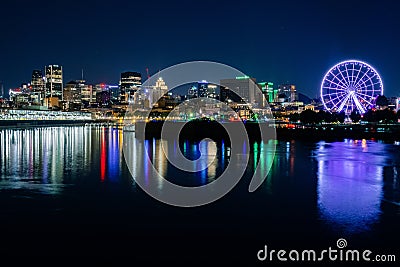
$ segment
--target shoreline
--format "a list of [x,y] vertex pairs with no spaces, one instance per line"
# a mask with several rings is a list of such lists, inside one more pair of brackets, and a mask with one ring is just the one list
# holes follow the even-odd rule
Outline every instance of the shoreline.
[[[328,141],[350,139],[363,140],[361,139],[392,141],[400,141],[400,124],[387,125],[381,124],[328,124],[308,126],[297,125],[298,127],[293,128],[275,127],[275,135],[271,129],[274,124],[264,123],[260,123],[246,122],[244,126],[250,141],[261,141],[260,126],[265,132],[264,139],[291,140]],[[229,136],[223,126],[216,122],[210,121],[187,122],[185,127],[183,122],[166,122],[173,127],[178,128],[183,127],[179,135],[180,138],[196,140],[200,140],[205,138],[209,138],[217,140],[229,140]],[[142,139],[161,138],[161,132],[164,122],[150,122],[146,123],[136,123],[136,128],[135,137]],[[229,125],[237,124],[238,122],[228,123],[222,124],[229,129]],[[166,138],[176,138],[173,133],[170,137],[167,132]],[[145,126],[145,133],[143,136],[143,131],[137,131],[143,129]],[[231,127],[234,133],[236,129]]]
[[94,121],[88,120],[0,120],[0,129],[4,129],[11,128],[11,129],[18,128],[24,128],[41,127],[62,126],[77,126],[84,125],[88,123],[94,123]]
[[[349,139],[361,140],[362,139],[373,140],[396,141],[400,141],[400,124],[379,124],[375,123],[361,124],[332,124],[310,125],[296,125],[296,127],[275,127],[275,134],[270,132],[274,124],[249,122],[243,124],[240,122],[226,122],[221,125],[217,122],[213,121],[192,121],[188,122],[135,122],[135,137],[141,139],[161,138],[161,132],[164,124],[168,124],[175,129],[183,127],[179,135],[180,138],[192,140],[200,140],[205,138],[209,138],[217,140],[229,140],[229,137],[224,127],[230,128],[235,130],[235,126],[243,125],[251,141],[261,141],[260,127],[268,133],[265,135],[268,139],[287,140],[294,140],[327,141]],[[100,124],[122,126],[124,124],[114,120],[0,120],[0,129],[7,129],[62,126],[84,126],[90,124]],[[169,138],[176,138],[173,132],[170,136],[166,135]],[[145,126],[145,133],[143,136],[143,130]]]

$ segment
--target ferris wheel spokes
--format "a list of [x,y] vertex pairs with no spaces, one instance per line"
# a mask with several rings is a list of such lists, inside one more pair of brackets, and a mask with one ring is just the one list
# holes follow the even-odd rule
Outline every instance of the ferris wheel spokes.
[[383,95],[383,86],[382,81],[377,71],[365,62],[354,60],[347,60],[339,63],[332,67],[325,75],[321,84],[321,96],[325,109],[331,112],[345,112],[348,116],[354,109],[361,113],[365,113],[369,108],[373,107],[374,99],[379,95]]

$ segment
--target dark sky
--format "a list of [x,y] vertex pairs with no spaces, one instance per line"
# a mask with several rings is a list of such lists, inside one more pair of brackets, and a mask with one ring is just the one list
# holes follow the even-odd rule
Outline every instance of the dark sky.
[[383,79],[386,96],[400,95],[398,82],[400,55],[400,11],[396,1],[290,1],[286,0],[272,1],[180,1],[82,1],[17,1],[0,4],[0,78],[6,89],[19,86],[23,82],[29,81],[33,69],[43,69],[46,64],[61,64],[64,69],[64,82],[79,78],[84,67],[86,81],[93,83],[117,83],[120,72],[128,70],[139,71],[145,76],[147,66],[152,74],[173,64],[195,60],[210,60],[230,65],[260,80],[271,80],[277,84],[289,81],[296,84],[299,91],[313,97],[318,95],[321,80],[326,71],[337,62],[347,59],[360,59],[369,63],[379,71]]

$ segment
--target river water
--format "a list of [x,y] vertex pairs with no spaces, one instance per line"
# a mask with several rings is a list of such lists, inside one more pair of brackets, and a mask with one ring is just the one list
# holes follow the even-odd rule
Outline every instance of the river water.
[[[178,208],[161,203],[146,194],[135,182],[134,178],[146,176],[145,147],[158,171],[170,181],[187,186],[197,186],[209,183],[218,178],[231,161],[230,148],[221,140],[214,146],[187,140],[167,145],[169,154],[174,155],[179,148],[188,159],[197,159],[202,148],[215,158],[207,169],[196,173],[185,173],[168,163],[158,140],[132,140],[133,150],[129,160],[135,160],[134,166],[145,166],[128,170],[123,151],[124,132],[120,129],[93,125],[72,127],[50,127],[0,130],[0,223],[2,234],[1,255],[17,260],[66,261],[76,262],[84,259],[92,263],[139,262],[202,262],[207,263],[244,261],[250,265],[257,263],[256,252],[265,245],[283,249],[302,248],[317,248],[335,246],[337,238],[345,238],[351,248],[366,248],[384,253],[397,253],[400,234],[400,186],[399,182],[400,162],[400,144],[371,140],[354,140],[346,139],[334,142],[272,141],[251,143],[247,149],[250,155],[245,174],[234,189],[216,202],[196,208]],[[273,163],[265,182],[253,194],[247,191],[257,161]],[[270,144],[277,145],[275,154],[267,152]],[[163,180],[156,181],[159,190],[163,191]]]

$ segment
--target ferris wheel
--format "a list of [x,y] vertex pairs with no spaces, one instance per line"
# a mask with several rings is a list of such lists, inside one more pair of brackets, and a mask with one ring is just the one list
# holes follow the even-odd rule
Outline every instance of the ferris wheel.
[[321,86],[321,98],[324,105],[325,109],[331,112],[340,112],[344,111],[348,116],[355,109],[361,114],[365,113],[370,108],[374,105],[375,98],[379,95],[383,95],[383,84],[380,76],[376,70],[368,64],[364,62],[356,60],[348,60],[339,63],[332,67],[326,74],[323,79]]

